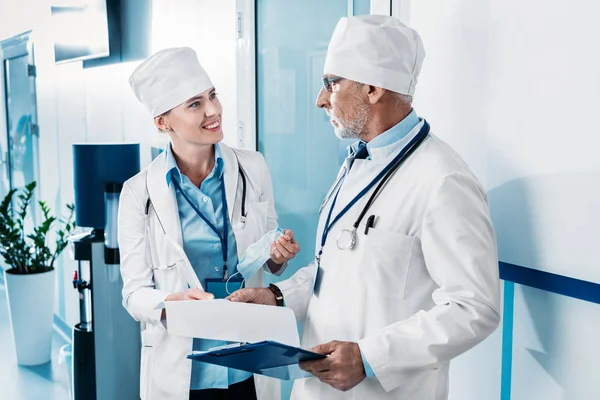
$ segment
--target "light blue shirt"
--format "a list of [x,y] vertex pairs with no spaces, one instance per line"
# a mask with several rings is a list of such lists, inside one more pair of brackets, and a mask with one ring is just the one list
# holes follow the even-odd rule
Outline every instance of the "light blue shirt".
[[[420,120],[413,108],[413,110],[402,121],[387,131],[379,135],[366,144],[370,159],[371,153],[371,149],[385,147],[401,140],[407,135],[419,124]],[[376,375],[364,356],[361,351],[361,355],[365,371],[367,377],[372,377]],[[353,150],[356,151],[365,146],[365,142],[359,141],[352,145]]]
[[370,149],[386,147],[393,144],[401,140],[413,130],[421,121],[414,109],[401,121],[401,122],[383,133],[377,136],[369,142],[367,143],[361,140],[356,142],[351,145],[351,149],[355,152],[359,150],[366,145],[369,156],[367,159],[370,159],[372,154]]
[[[209,278],[222,278],[223,256],[220,239],[214,231],[200,218],[181,193],[176,189],[177,203],[182,233],[184,250],[201,282]],[[166,150],[167,171],[166,175],[167,185],[172,185],[172,179],[176,180],[180,187],[207,219],[218,229],[223,229],[223,211],[222,192],[223,160],[218,143],[215,147],[215,166],[199,188],[194,185],[187,176],[183,175],[178,167],[170,146]],[[218,388],[227,388],[231,385],[241,382],[251,377],[250,373],[206,363],[193,361],[190,390],[196,390]],[[236,272],[236,266],[238,262],[235,237],[228,220],[228,264],[230,276]],[[227,344],[226,342],[201,339],[193,339],[193,349],[202,351]]]

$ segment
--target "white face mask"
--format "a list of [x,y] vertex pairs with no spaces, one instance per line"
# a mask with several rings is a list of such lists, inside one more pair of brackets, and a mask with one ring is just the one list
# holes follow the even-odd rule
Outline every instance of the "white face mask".
[[[284,235],[284,232],[278,227],[277,229],[266,233],[256,242],[247,248],[237,266],[237,272],[229,277],[228,282],[235,275],[240,274],[244,279],[244,281],[248,279],[253,275],[271,258],[271,254],[270,250],[271,244]],[[227,293],[231,294],[228,289],[226,284],[226,289]]]

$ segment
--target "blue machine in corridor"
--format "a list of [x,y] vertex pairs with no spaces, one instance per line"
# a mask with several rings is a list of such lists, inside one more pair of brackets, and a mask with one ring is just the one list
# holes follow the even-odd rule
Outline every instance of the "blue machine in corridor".
[[141,349],[140,326],[123,308],[121,291],[123,284],[119,271],[120,263],[117,239],[117,217],[119,196],[124,182],[140,171],[139,144],[73,144],[74,168],[75,214],[77,226],[87,228],[85,233],[70,237],[71,253],[73,258],[78,261],[78,269],[74,272],[73,286],[79,293],[80,322],[75,325],[73,332],[73,395],[75,400],[102,400],[139,399],[140,353]]

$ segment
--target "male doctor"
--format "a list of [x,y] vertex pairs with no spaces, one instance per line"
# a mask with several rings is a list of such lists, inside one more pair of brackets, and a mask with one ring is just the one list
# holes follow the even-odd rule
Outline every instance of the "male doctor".
[[[278,284],[283,300],[304,323],[302,345],[329,356],[324,360],[304,363],[300,366],[316,378],[296,381],[292,399],[389,399],[434,400],[447,399],[450,360],[473,347],[492,333],[499,323],[499,283],[496,241],[484,189],[458,154],[445,143],[429,132],[429,126],[410,106],[424,56],[423,45],[417,32],[392,17],[369,15],[340,19],[330,42],[324,69],[323,86],[317,98],[317,106],[328,112],[337,137],[356,139],[335,183],[323,202],[317,234],[316,263],[301,269],[291,278]],[[266,289],[244,289],[231,295],[231,300],[275,305],[279,293]],[[381,176],[391,170],[387,179]]]

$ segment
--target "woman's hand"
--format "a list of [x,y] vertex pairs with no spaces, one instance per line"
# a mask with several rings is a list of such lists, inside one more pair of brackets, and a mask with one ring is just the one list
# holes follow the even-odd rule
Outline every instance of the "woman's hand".
[[[181,292],[169,294],[165,299],[165,301],[176,301],[199,300],[207,300],[214,299],[214,295],[197,288],[191,288]],[[166,316],[166,309],[162,309],[161,316],[161,320],[165,320]]]
[[284,235],[276,240],[271,246],[271,260],[274,264],[281,265],[293,259],[300,250],[300,246],[294,239],[294,232],[291,230],[284,230]]
[[207,300],[214,299],[214,295],[197,288],[191,288],[181,292],[171,294],[166,297],[165,301],[175,301],[196,300]]

